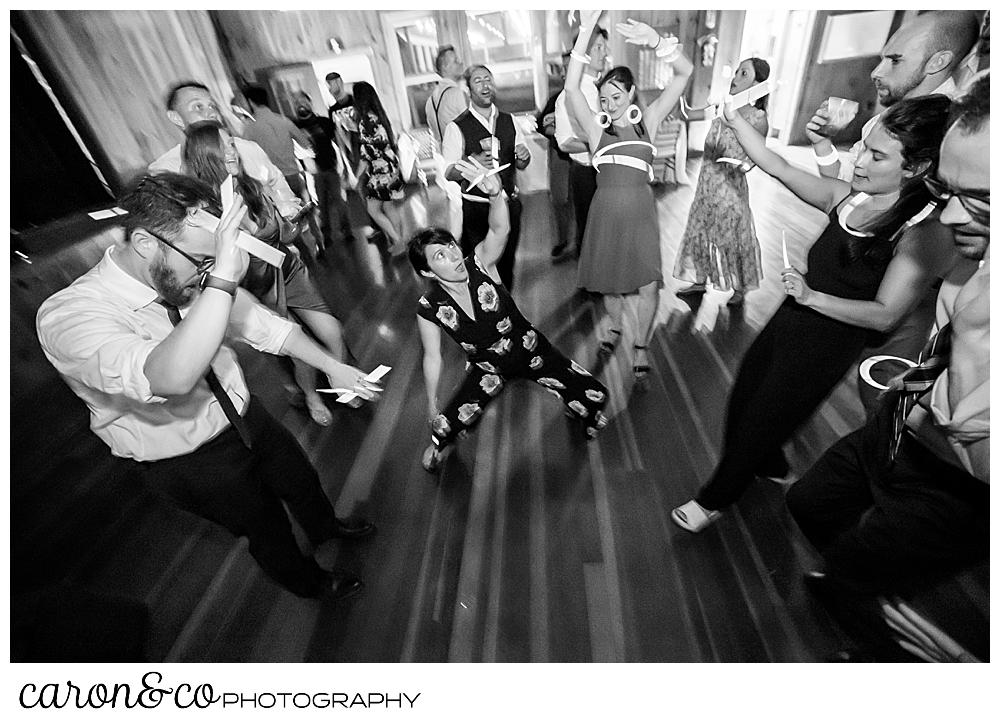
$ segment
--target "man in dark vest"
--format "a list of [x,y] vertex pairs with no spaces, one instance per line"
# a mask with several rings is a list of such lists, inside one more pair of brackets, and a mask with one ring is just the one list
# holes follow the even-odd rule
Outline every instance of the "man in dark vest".
[[511,291],[513,283],[513,266],[520,233],[521,204],[515,183],[516,171],[526,168],[530,161],[530,155],[521,130],[509,113],[500,112],[493,103],[496,93],[496,88],[492,74],[484,65],[474,65],[467,70],[465,76],[470,94],[471,107],[446,126],[442,147],[442,153],[448,166],[446,177],[462,185],[463,221],[461,242],[464,254],[469,255],[485,237],[488,230],[489,200],[479,187],[471,189],[454,164],[459,160],[473,155],[484,166],[492,168],[507,167],[498,174],[507,200],[510,219],[510,232],[507,245],[497,267],[502,283]]

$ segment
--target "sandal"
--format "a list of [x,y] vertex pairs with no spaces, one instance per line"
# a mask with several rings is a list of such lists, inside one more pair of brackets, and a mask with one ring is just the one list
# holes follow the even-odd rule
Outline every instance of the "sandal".
[[[636,380],[641,381],[646,378],[646,377],[650,369],[648,360],[642,363],[635,361],[633,367],[633,373]],[[634,349],[636,353],[636,358],[637,360],[640,352],[645,353],[648,347],[644,345],[634,345]]]
[[451,447],[448,447],[443,450],[439,450],[433,443],[424,452],[422,460],[422,464],[425,470],[430,473],[436,472],[440,466],[447,458],[450,455]]
[[671,519],[681,528],[694,533],[700,532],[711,524],[721,515],[721,511],[707,510],[694,500],[692,500],[671,511]]
[[323,402],[318,396],[311,398],[307,395],[305,402],[307,409],[312,420],[319,425],[324,427],[332,425],[333,420],[333,415]]
[[621,330],[617,329],[609,329],[610,338],[600,341],[599,346],[599,354],[609,355],[613,353],[617,345],[621,338]]

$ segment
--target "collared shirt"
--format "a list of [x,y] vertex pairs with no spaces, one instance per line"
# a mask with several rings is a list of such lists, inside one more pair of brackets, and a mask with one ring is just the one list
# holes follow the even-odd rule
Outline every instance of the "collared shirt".
[[[556,118],[556,140],[560,147],[569,140],[576,139],[589,144],[588,134],[576,122],[570,115],[564,90],[557,99],[555,108]],[[598,77],[585,73],[581,79],[579,87],[592,111],[596,114],[600,109],[599,93],[596,85]],[[572,160],[582,165],[589,166],[591,162],[591,153],[587,152],[569,154]]]
[[[260,146],[253,142],[236,136],[234,141],[246,173],[260,182],[268,191],[282,216],[290,218],[297,214],[301,207],[301,202],[290,189],[281,171],[274,165]],[[148,166],[149,173],[168,172],[181,173],[182,160],[182,145],[178,144]]]
[[[446,126],[469,107],[469,100],[464,88],[449,78],[443,78],[437,84],[426,102],[425,109],[427,120],[432,136],[440,143],[442,139],[443,132]],[[450,92],[454,88],[459,92]]]
[[[143,369],[150,353],[174,330],[164,307],[157,302],[157,292],[116,265],[112,246],[97,265],[66,288],[49,297],[39,309],[35,325],[43,351],[74,392],[89,406],[92,430],[109,445],[114,455],[147,462],[188,454],[223,431],[230,424],[204,378],[187,394],[166,398],[154,394]],[[295,325],[272,314],[240,288],[233,305],[227,337],[240,340],[261,351],[278,354]],[[244,412],[251,396],[233,350],[223,343],[210,364],[238,411]]]
[[963,468],[978,479],[989,484],[989,429],[990,403],[989,399],[990,319],[989,299],[990,271],[989,251],[977,271],[960,287],[944,284],[939,294],[937,314],[939,327],[951,322],[951,352],[948,367],[936,380],[930,393],[921,399],[907,419],[907,423],[920,442],[942,459]]
[[[448,167],[452,165],[459,160],[463,158],[464,142],[461,131],[455,122],[451,120],[446,127],[442,147],[442,154]],[[478,112],[470,107],[470,114],[482,124],[491,135],[493,135],[497,116],[499,112],[495,105],[491,105],[489,118],[485,118]],[[515,138],[515,146],[525,144],[525,139],[519,123],[514,118]]]
[[275,113],[266,107],[256,108],[256,116],[254,120],[247,120],[244,126],[243,138],[258,144],[283,175],[297,174],[300,170],[294,150],[293,139],[306,148],[310,148],[310,142],[305,133],[295,126],[293,122],[284,116]]
[[[852,181],[854,169],[856,162],[862,151],[865,141],[879,120],[882,113],[878,113],[871,118],[863,126],[860,140],[853,145],[848,154],[848,158],[842,162],[838,176],[841,180]],[[942,94],[954,99],[960,92],[952,77],[950,77],[929,94]]]

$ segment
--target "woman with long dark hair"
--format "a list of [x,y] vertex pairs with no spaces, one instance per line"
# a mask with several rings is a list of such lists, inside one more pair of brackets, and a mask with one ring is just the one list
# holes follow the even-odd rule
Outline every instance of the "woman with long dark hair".
[[603,295],[610,322],[600,342],[602,352],[612,353],[621,335],[623,314],[626,305],[633,307],[638,322],[634,342],[633,374],[638,381],[648,374],[647,347],[653,331],[662,280],[659,223],[652,190],[654,142],[659,125],[679,99],[694,68],[674,40],[661,38],[648,24],[632,22],[619,24],[616,29],[634,43],[663,48],[673,65],[674,77],[654,102],[644,108],[631,71],[622,65],[611,69],[597,84],[602,111],[595,116],[579,86],[583,71],[589,61],[586,51],[601,10],[582,10],[580,32],[572,52],[565,85],[569,109],[587,135],[593,165],[598,169],[597,187],[588,216],[578,269],[577,286]]
[[674,523],[691,532],[701,531],[742,495],[755,476],[784,477],[789,470],[780,447],[806,421],[860,356],[872,332],[890,332],[928,291],[935,280],[948,272],[958,260],[950,231],[929,214],[934,209],[922,178],[934,172],[951,102],[941,94],[900,101],[887,110],[866,140],[851,183],[813,175],[795,167],[766,147],[765,141],[740,114],[727,107],[723,117],[750,159],[807,203],[828,213],[830,222],[809,250],[806,273],[790,266],[781,272],[787,298],[752,344],[742,362],[729,399],[723,454],[711,480],[702,487],[695,499],[672,511]]
[[390,241],[390,252],[397,253],[404,249],[402,238],[402,225],[398,203],[404,199],[404,183],[400,173],[398,149],[392,127],[377,93],[372,85],[363,81],[354,84],[352,92],[357,115],[361,147],[361,160],[355,177],[360,178],[367,171],[365,178],[365,195],[369,214]]
[[[309,278],[307,269],[293,248],[286,245],[292,242],[296,233],[294,227],[280,216],[274,203],[263,186],[245,172],[231,135],[215,121],[195,123],[188,127],[182,153],[182,171],[207,183],[218,193],[222,182],[231,175],[234,179],[236,192],[242,196],[248,208],[245,230],[252,235],[286,252],[281,271],[251,255],[250,268],[241,284],[263,303],[280,315],[293,318],[307,329],[340,361],[344,359],[345,351],[341,326]],[[332,415],[316,390],[316,369],[293,359],[295,380],[305,397],[305,404],[313,421],[325,427],[332,423]]]
[[[714,118],[706,138],[702,164],[695,194],[673,272],[675,277],[692,283],[678,294],[703,293],[707,281],[720,290],[732,289],[733,293],[727,303],[733,305],[740,303],[746,292],[757,288],[762,277],[760,251],[749,201],[749,189],[745,175],[753,166],[732,130],[719,118]],[[742,61],[736,69],[729,90],[733,96],[769,79],[770,66],[761,58],[750,58]],[[765,95],[754,103],[741,107],[737,112],[765,139],[768,131],[767,100]]]

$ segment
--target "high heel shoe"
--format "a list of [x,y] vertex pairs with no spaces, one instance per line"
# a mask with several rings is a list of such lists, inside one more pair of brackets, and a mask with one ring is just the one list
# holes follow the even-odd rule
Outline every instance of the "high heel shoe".
[[637,381],[641,381],[645,379],[650,369],[647,359],[640,363],[638,358],[641,352],[645,358],[648,347],[644,345],[634,345],[635,357],[633,368],[634,377]]
[[619,342],[621,337],[621,330],[615,329],[609,329],[609,338],[600,341],[599,346],[599,354],[609,355],[613,353]]
[[450,454],[452,447],[447,447],[440,451],[433,443],[425,449],[422,460],[422,464],[425,470],[430,473],[436,472],[440,466],[447,458]]

